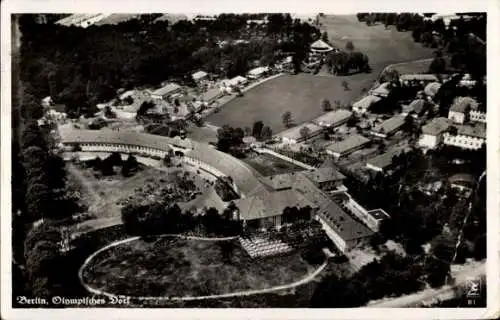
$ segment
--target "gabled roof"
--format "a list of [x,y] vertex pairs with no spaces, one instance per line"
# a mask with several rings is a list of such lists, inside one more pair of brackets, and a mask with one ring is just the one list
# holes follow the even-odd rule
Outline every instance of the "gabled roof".
[[422,133],[432,135],[436,135],[440,134],[449,129],[452,124],[451,120],[447,118],[439,117],[434,119],[422,127]]
[[370,105],[381,100],[381,98],[373,95],[369,95],[356,102],[352,105],[354,109],[355,108],[360,108],[367,109],[371,106]]
[[397,130],[402,126],[403,126],[405,122],[405,118],[399,115],[392,117],[377,125],[372,129],[372,132],[387,133],[391,133]]
[[324,40],[319,39],[311,44],[310,46],[312,49],[321,50],[331,50],[334,48],[330,46],[330,45],[323,41]]
[[198,80],[203,78],[207,76],[207,73],[203,71],[198,71],[192,74],[192,78],[195,80]]
[[181,86],[175,83],[170,83],[152,92],[152,95],[156,95],[161,96],[168,94],[177,90],[181,88]]
[[439,79],[433,74],[404,74],[400,76],[400,81],[409,81],[413,80],[422,81],[430,81],[437,82]]
[[441,86],[442,85],[438,82],[432,82],[428,84],[427,84],[424,89],[425,94],[431,97],[434,97],[439,90]]
[[272,189],[275,190],[290,189],[293,185],[295,177],[295,173],[284,173],[282,174],[281,174],[270,176],[260,178],[260,181]]
[[467,108],[469,107],[471,111],[472,110],[476,110],[478,107],[478,102],[474,99],[470,97],[456,97],[452,105],[449,110],[454,112],[458,112],[465,113]]
[[252,220],[281,215],[286,207],[298,207],[300,208],[308,206],[312,208],[316,208],[316,205],[300,194],[293,190],[289,189],[286,190],[268,193],[262,196],[254,196],[247,198],[238,199],[234,201],[240,212],[240,218],[244,220]]
[[302,171],[301,173],[305,176],[312,181],[317,184],[331,181],[340,181],[345,179],[346,177],[341,173],[333,167],[322,167],[312,170]]
[[458,135],[462,135],[472,137],[485,139],[486,137],[486,125],[483,123],[476,123],[473,125],[456,125],[457,129],[457,133]]
[[350,136],[346,139],[339,142],[335,142],[327,146],[326,149],[330,150],[332,152],[341,154],[345,152],[370,142],[370,139],[358,134],[355,134]]
[[424,109],[426,102],[424,99],[414,99],[407,107],[403,107],[403,110],[407,112],[407,113],[411,112],[415,112],[417,114],[421,114]]
[[314,123],[320,125],[327,125],[329,126],[334,125],[343,121],[351,117],[352,114],[353,113],[347,110],[337,110],[335,111],[329,112],[313,120]]
[[300,131],[303,127],[307,127],[309,130],[309,135],[313,135],[319,131],[325,130],[324,129],[324,128],[312,123],[305,123],[298,126],[296,126],[281,132],[277,134],[277,136],[289,139],[297,140],[302,138]]

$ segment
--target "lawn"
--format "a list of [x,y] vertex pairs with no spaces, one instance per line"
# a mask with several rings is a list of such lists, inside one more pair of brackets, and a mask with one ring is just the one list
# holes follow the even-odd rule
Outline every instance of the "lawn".
[[394,26],[391,26],[386,30],[383,24],[378,24],[371,26],[367,26],[366,23],[358,21],[355,15],[328,15],[320,20],[322,31],[327,31],[329,38],[338,48],[345,49],[346,42],[351,41],[356,49],[368,55],[370,64],[376,76],[389,64],[405,62],[429,58],[433,57],[434,49],[424,47],[420,44],[414,42],[410,32],[398,32]]
[[363,79],[367,74],[353,76],[358,80],[356,81],[348,80],[351,89],[346,91],[342,86],[343,77],[325,77],[302,73],[297,75],[286,75],[267,81],[244,93],[243,97],[235,98],[223,106],[219,112],[209,116],[206,121],[219,127],[226,124],[236,127],[252,127],[255,121],[262,121],[272,129],[273,133],[277,133],[286,129],[282,121],[282,114],[287,111],[292,112],[292,120],[296,125],[316,118],[325,113],[321,107],[322,100],[326,98],[333,104],[335,100],[339,100],[342,104],[348,104],[354,101],[360,94],[362,87],[368,84]]
[[[370,26],[358,21],[355,15],[328,15],[320,20],[322,31],[327,31],[329,37],[334,44],[343,49],[348,41],[352,41],[356,49],[368,55],[372,73],[361,73],[344,76],[334,76],[326,74],[324,70],[318,75],[305,74],[293,75],[285,75],[266,82],[246,92],[243,97],[234,99],[222,107],[221,111],[208,117],[206,121],[218,126],[226,124],[236,127],[251,127],[255,121],[261,120],[272,129],[274,134],[285,129],[280,116],[286,111],[290,111],[295,123],[299,124],[313,119],[323,114],[321,107],[321,100],[326,98],[333,102],[338,99],[344,106],[357,101],[362,94],[362,88],[370,89],[386,65],[432,58],[434,49],[424,47],[420,44],[414,42],[409,32],[398,32],[393,25],[387,31],[382,24]],[[407,73],[427,71],[429,62],[423,62],[400,65],[401,71]],[[342,86],[343,81],[348,81],[350,90],[345,91]]]
[[[92,287],[117,294],[137,296],[195,296],[227,293],[246,290],[266,288],[293,282],[304,277],[315,269],[302,259],[299,252],[292,253],[284,256],[278,256],[253,260],[246,254],[237,241],[202,241],[163,237],[148,241],[140,240],[134,241],[115,247],[103,252],[93,259],[82,274],[85,282]],[[226,259],[222,253],[224,244],[230,248]]]
[[254,154],[243,159],[241,159],[255,169],[264,176],[268,176],[286,173],[300,171],[304,171],[305,169],[301,167],[295,165],[291,163],[268,154],[262,153],[264,154]]

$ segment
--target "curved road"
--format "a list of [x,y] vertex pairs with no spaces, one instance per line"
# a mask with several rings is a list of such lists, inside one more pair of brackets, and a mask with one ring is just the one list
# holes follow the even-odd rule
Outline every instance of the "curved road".
[[379,300],[371,302],[365,306],[367,307],[386,308],[411,307],[417,307],[425,305],[427,303],[431,303],[438,299],[442,301],[452,298],[456,296],[456,289],[466,285],[468,278],[474,278],[476,279],[485,274],[485,262],[475,265],[469,266],[459,273],[455,275],[456,283],[453,285],[447,285],[437,289],[428,289],[412,294],[399,297],[393,299]]
[[[117,295],[93,288],[86,284],[83,279],[83,271],[91,261],[93,259],[99,254],[107,249],[140,239],[140,237],[133,237],[130,238],[114,242],[98,250],[88,257],[80,268],[78,274],[81,285],[89,292],[98,295],[104,295],[110,297],[115,297],[136,299],[143,300],[157,300],[180,301],[204,300],[222,298],[228,298],[242,296],[247,296],[274,292],[291,289],[303,285],[312,281],[327,267],[327,259],[316,270],[305,277],[293,283],[268,288],[242,291],[215,295],[201,296],[189,297],[191,296],[179,297],[140,297]],[[210,238],[169,234],[165,234],[158,237],[166,237],[170,236],[203,241],[221,241],[234,239],[237,237],[214,238]]]

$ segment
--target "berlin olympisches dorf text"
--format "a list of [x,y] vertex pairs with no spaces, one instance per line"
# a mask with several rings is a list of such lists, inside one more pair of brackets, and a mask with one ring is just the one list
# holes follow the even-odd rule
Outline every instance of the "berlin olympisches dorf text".
[[273,13],[184,15],[183,14],[13,14],[12,187],[12,280],[14,308],[87,307],[224,307],[268,308],[275,307],[485,307],[486,211],[486,13],[358,13],[353,15]]

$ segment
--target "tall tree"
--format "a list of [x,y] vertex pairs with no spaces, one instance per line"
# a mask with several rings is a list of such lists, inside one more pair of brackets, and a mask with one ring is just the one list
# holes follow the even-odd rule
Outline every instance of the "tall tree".
[[292,122],[292,115],[290,111],[287,111],[282,114],[282,121],[285,126],[286,127],[290,127],[290,126]]

